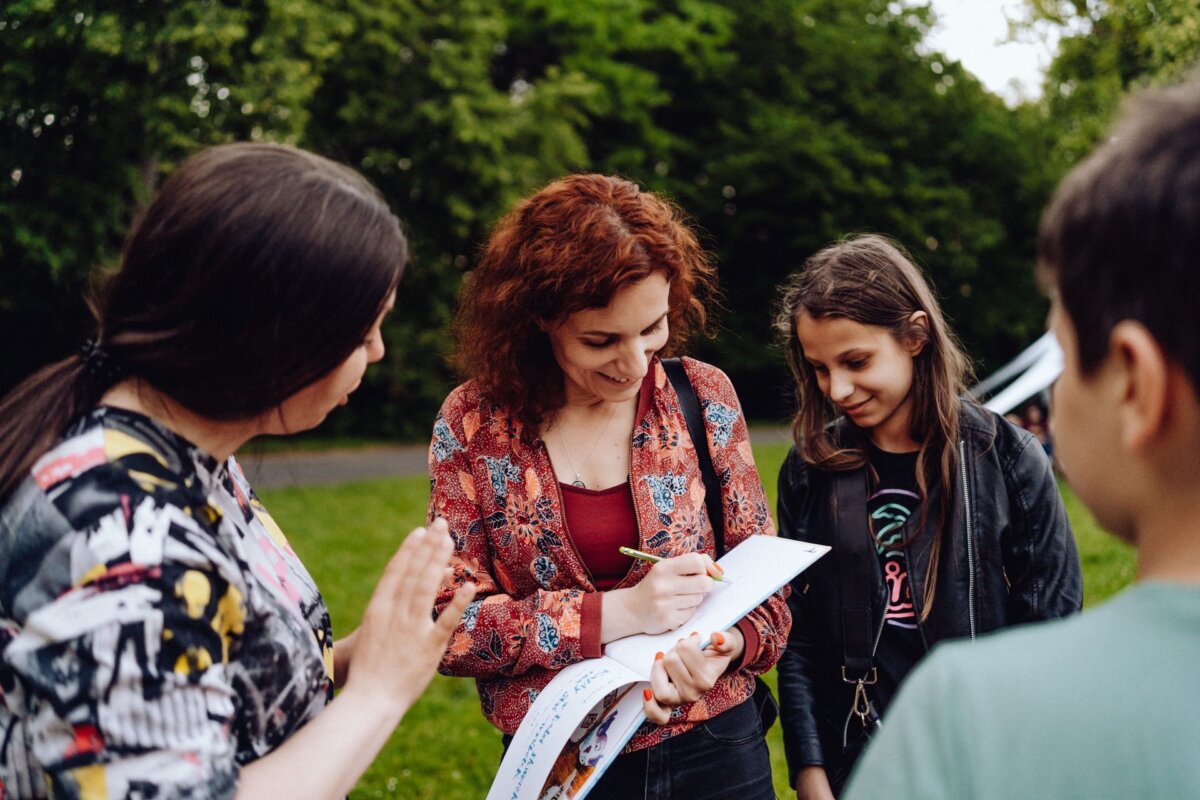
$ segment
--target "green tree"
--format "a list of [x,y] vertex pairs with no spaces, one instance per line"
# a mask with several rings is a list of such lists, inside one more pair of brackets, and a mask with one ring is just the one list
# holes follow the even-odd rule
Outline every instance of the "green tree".
[[718,259],[730,310],[718,340],[699,343],[700,352],[728,368],[754,416],[781,416],[788,406],[780,356],[770,349],[770,307],[777,283],[820,246],[853,230],[880,230],[896,235],[930,268],[965,339],[977,355],[996,362],[1035,337],[1045,315],[1029,274],[1033,229],[1048,186],[1038,178],[1039,117],[1009,109],[955,64],[920,49],[930,13],[881,0],[766,0],[754,3],[720,0],[645,3],[524,0],[509,7],[506,37],[492,72],[496,86],[537,86],[550,76],[571,75],[592,89],[575,120],[586,142],[587,168],[622,173],[675,198],[696,217]]
[[467,0],[346,0],[234,0],[165,4],[137,2],[67,4],[53,0],[20,0],[0,14],[0,37],[9,56],[0,67],[0,138],[5,144],[0,182],[0,333],[6,342],[32,342],[0,362],[0,386],[78,344],[87,326],[76,299],[91,266],[111,261],[138,203],[181,158],[202,144],[233,139],[271,138],[310,146],[365,171],[409,224],[414,255],[387,338],[393,354],[330,427],[345,432],[421,436],[454,378],[448,364],[449,322],[460,281],[495,219],[523,195],[566,171],[620,172],[674,198],[695,216],[719,262],[729,308],[722,334],[699,351],[728,368],[755,416],[781,415],[787,404],[781,360],[768,346],[774,285],[819,247],[851,231],[876,230],[894,234],[930,269],[967,344],[986,361],[1002,359],[1031,338],[1042,322],[1028,270],[1035,220],[1048,186],[1040,154],[1047,142],[1046,114],[1006,107],[955,64],[921,47],[930,13],[885,0]]
[[235,139],[296,140],[307,125],[307,104],[318,83],[320,66],[337,48],[337,36],[347,30],[348,20],[331,2],[287,0],[175,3],[17,0],[0,12],[0,143],[0,337],[6,354],[0,362],[0,386],[8,386],[44,362],[64,356],[80,345],[89,325],[81,296],[93,267],[112,261],[138,205],[179,160],[200,145]]
[[[305,142],[360,168],[384,191],[409,226],[414,253],[387,336],[397,355],[369,376],[353,408],[333,421],[332,427],[411,436],[427,435],[435,410],[455,379],[447,362],[450,348],[449,322],[464,269],[471,264],[491,225],[519,198],[566,172],[590,169],[621,169],[614,164],[641,166],[648,154],[672,146],[675,140],[655,125],[653,111],[667,102],[658,68],[682,62],[699,71],[722,39],[722,28],[705,13],[711,4],[690,1],[677,9],[649,0],[508,0],[499,3],[469,0],[448,4],[401,1],[386,4],[357,0],[346,6],[354,20],[353,42],[326,65]],[[598,149],[614,155],[603,164],[593,154]]]
[[1178,80],[1193,69],[1200,51],[1200,3],[1195,0],[1112,0],[1102,3],[1091,0],[1028,0],[1028,13],[1022,24],[1028,30],[1051,26],[1061,34],[1057,54],[1048,70],[1044,85],[1044,110],[1056,133],[1055,164],[1050,168],[1060,173],[1089,152],[1111,123],[1123,98],[1134,88]]
[[1029,269],[1036,214],[1048,188],[1037,177],[1036,116],[1009,109],[956,63],[921,48],[930,12],[880,0],[765,0],[754,4],[726,3],[737,14],[729,45],[732,57],[698,85],[684,85],[687,74],[671,73],[665,84],[674,101],[661,112],[660,125],[680,133],[686,144],[654,183],[675,194],[715,239],[730,310],[726,331],[711,348],[713,360],[729,366],[749,411],[756,416],[780,416],[790,409],[780,355],[769,348],[773,288],[818,248],[850,232],[873,230],[895,235],[930,271],[956,327],[974,354],[988,364],[1007,357],[1039,332],[1044,314]]

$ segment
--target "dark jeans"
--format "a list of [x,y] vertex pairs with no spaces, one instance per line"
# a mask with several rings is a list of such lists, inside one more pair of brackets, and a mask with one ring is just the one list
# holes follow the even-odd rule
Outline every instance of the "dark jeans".
[[618,756],[605,772],[596,786],[588,795],[588,800],[669,800],[674,797],[694,800],[775,800],[768,749],[754,704],[749,700],[676,737],[664,741],[653,747]]

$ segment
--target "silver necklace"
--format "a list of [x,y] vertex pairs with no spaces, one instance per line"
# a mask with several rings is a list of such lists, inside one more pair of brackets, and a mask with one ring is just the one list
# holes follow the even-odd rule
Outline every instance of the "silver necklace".
[[[580,488],[588,488],[581,477],[580,471],[576,468],[562,433],[562,428],[558,427],[558,434],[563,451],[567,459],[571,470],[574,474],[575,478],[570,485]],[[591,447],[587,452],[584,463],[586,467],[587,460],[591,458],[599,442],[603,437],[616,414],[618,405],[614,405],[610,416],[593,442]]]

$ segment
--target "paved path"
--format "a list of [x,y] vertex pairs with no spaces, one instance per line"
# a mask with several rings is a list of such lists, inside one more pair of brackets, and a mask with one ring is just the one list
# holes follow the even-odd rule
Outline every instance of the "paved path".
[[427,474],[427,445],[395,445],[315,452],[294,452],[263,455],[248,454],[238,457],[250,483],[257,489],[272,489],[297,486],[335,484],[359,480]]
[[[249,453],[238,458],[252,486],[258,489],[271,489],[299,486],[336,484],[351,481],[390,477],[400,477],[426,474],[427,444],[370,447],[316,452],[295,452],[260,455]],[[752,441],[756,444],[788,442],[790,437],[786,427],[754,426],[751,430]]]

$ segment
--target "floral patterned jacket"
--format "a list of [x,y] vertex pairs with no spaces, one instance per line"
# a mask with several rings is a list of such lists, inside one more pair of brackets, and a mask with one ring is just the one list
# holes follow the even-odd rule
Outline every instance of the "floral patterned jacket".
[[[514,733],[535,698],[559,668],[600,654],[600,598],[566,527],[561,493],[547,452],[540,439],[524,445],[519,421],[483,400],[470,382],[450,393],[435,422],[429,457],[431,484],[430,518],[446,517],[456,548],[452,561],[456,584],[472,580],[478,587],[477,599],[468,609],[441,662],[443,674],[476,677],[484,715],[506,734]],[[700,468],[676,396],[658,360],[653,361],[631,437],[630,482],[641,550],[666,557],[698,551],[714,555],[712,531],[706,515]],[[763,488],[754,464],[747,428],[731,383],[721,370],[689,358],[683,362],[700,401],[714,466],[722,484],[726,546],[730,549],[752,534],[775,535]],[[700,700],[680,707],[666,727],[646,725],[629,744],[635,750],[651,746],[737,705],[753,694],[753,676],[772,668],[783,650],[790,625],[784,589],[750,613],[742,623],[748,650],[738,668],[729,672]],[[637,560],[618,587],[634,585],[646,575],[650,565]],[[439,611],[452,595],[449,587],[437,598]]]

